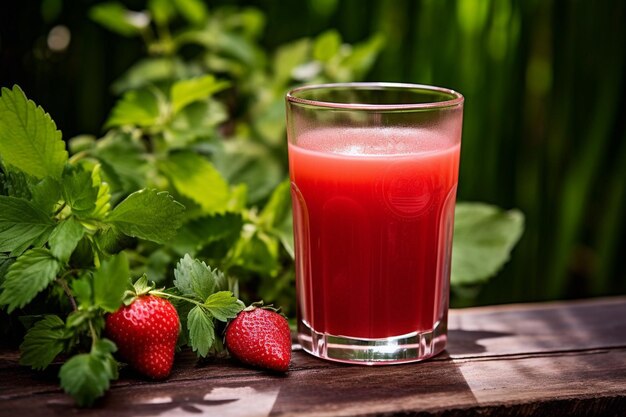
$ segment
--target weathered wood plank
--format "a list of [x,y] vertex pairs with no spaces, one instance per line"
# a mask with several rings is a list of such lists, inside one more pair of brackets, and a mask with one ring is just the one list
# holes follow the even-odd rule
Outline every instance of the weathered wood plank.
[[450,344],[447,350],[453,358],[576,350],[611,347],[626,347],[626,298],[620,298],[567,302],[475,308],[451,311],[449,321]]
[[449,352],[424,363],[372,368],[336,364],[316,359],[302,352],[296,352],[288,376],[279,376],[239,366],[228,360],[216,360],[198,364],[189,352],[179,355],[172,377],[163,383],[146,381],[124,369],[121,380],[114,383],[109,393],[91,409],[78,411],[58,387],[55,368],[45,373],[36,373],[19,366],[16,352],[0,352],[0,415],[56,416],[62,414],[93,416],[182,416],[205,415],[226,416],[296,416],[417,415],[535,415],[539,416],[580,415],[622,415],[626,408],[626,298],[553,305],[540,304],[470,309],[452,312]]

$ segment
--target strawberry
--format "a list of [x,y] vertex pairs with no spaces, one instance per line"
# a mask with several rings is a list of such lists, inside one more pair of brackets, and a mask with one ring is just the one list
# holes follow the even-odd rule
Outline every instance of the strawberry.
[[110,314],[106,317],[106,332],[109,338],[115,342],[121,355],[131,366],[144,375],[156,379],[166,378],[170,373],[173,365],[175,349],[180,325],[179,318],[175,308],[168,300],[151,295],[141,295],[133,298],[129,305],[124,306],[114,313]]
[[284,316],[273,309],[259,306],[255,303],[242,311],[228,325],[225,334],[225,340],[228,350],[233,357],[246,364],[274,371],[284,372],[288,370],[291,357],[291,337],[288,323]]

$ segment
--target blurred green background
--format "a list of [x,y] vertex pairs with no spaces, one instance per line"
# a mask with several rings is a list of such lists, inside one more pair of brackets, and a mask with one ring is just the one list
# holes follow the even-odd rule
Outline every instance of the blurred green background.
[[[385,45],[365,80],[394,81],[441,85],[461,91],[466,98],[459,195],[459,200],[488,202],[507,208],[517,207],[526,214],[526,230],[508,265],[472,298],[472,303],[485,304],[583,297],[626,293],[626,268],[621,258],[626,246],[626,104],[626,2],[471,0],[448,1],[440,0],[367,0],[251,1],[208,1],[209,10],[222,6],[253,6],[266,16],[260,44],[269,55],[280,45],[304,37],[314,37],[330,28],[337,29],[346,43],[361,42],[376,33],[384,35]],[[147,51],[139,38],[123,38],[104,29],[87,17],[95,1],[46,0],[39,2],[4,2],[0,7],[0,85],[20,84],[30,97],[52,114],[66,138],[82,133],[98,134],[116,98],[109,86]],[[123,1],[129,9],[142,10],[145,1]]]

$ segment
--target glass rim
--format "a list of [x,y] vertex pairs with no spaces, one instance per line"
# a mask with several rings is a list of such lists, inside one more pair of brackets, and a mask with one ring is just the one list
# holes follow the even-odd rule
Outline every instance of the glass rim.
[[[286,96],[286,100],[292,103],[321,108],[327,108],[349,110],[382,111],[408,110],[441,109],[462,105],[464,101],[464,96],[458,92],[454,90],[446,88],[420,84],[387,82],[351,82],[347,83],[331,83],[307,85],[295,88],[287,92]],[[421,90],[440,93],[449,96],[449,100],[414,103],[380,104],[362,103],[346,103],[309,99],[297,97],[297,94],[304,91],[328,89],[338,89],[341,88],[347,88],[381,90],[388,89],[411,90]]]

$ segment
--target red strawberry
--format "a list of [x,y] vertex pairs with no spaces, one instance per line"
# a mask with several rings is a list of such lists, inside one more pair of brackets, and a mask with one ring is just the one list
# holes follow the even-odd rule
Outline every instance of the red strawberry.
[[175,349],[179,331],[180,322],[175,308],[168,300],[151,295],[143,295],[136,298],[130,305],[121,307],[118,311],[106,317],[106,333],[116,344],[122,357],[127,360],[130,365],[143,374],[154,379],[163,379],[169,375],[173,365]]
[[275,371],[284,372],[288,370],[291,356],[291,337],[288,323],[284,316],[272,309],[260,308],[253,304],[238,314],[227,327],[225,337],[226,346],[232,356],[246,364]]

